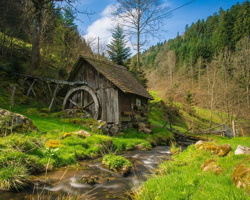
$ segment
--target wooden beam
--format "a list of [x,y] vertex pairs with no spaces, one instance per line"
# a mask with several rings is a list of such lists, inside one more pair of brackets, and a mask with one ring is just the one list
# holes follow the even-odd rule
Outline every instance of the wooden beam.
[[27,93],[27,95],[28,97],[30,93],[32,90],[32,92],[36,98],[36,95],[33,89],[33,86],[36,81],[36,79],[34,79],[31,85],[29,81],[28,82],[29,86],[30,86]]
[[49,108],[50,111],[51,109],[51,108],[55,99],[59,86],[59,84],[57,84],[55,89],[54,92],[51,102]]
[[50,85],[50,83],[48,81],[47,83],[50,95],[52,96],[52,91]]
[[69,99],[70,102],[76,106],[78,107],[76,108],[81,108],[81,106],[80,106],[75,102],[71,99]]
[[87,104],[87,105],[82,107],[82,109],[84,109],[88,107],[94,103],[94,101],[91,102]]

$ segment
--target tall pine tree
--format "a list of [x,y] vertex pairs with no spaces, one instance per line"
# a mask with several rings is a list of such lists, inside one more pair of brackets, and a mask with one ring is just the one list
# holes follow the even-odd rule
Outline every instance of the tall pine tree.
[[121,26],[117,25],[112,33],[112,37],[113,37],[110,44],[106,46],[108,47],[108,49],[107,51],[111,60],[117,64],[122,65],[123,65],[125,60],[131,55],[130,48],[125,46],[127,42],[125,38],[124,32]]

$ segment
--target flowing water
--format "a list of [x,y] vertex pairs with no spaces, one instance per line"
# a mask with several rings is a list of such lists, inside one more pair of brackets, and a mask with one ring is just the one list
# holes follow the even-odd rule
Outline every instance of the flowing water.
[[66,168],[62,168],[58,170],[37,176],[36,177],[37,182],[33,189],[27,190],[23,192],[16,193],[12,192],[0,192],[0,199],[7,200],[44,200],[55,199],[58,195],[62,194],[71,196],[76,195],[81,197],[81,199],[102,200],[109,200],[130,199],[129,194],[132,190],[138,188],[148,177],[158,165],[162,161],[170,159],[169,146],[158,146],[149,151],[135,150],[126,152],[123,155],[133,163],[133,167],[130,174],[125,177],[119,174],[105,168],[101,163],[101,158],[81,162],[79,168],[76,170],[71,170]]

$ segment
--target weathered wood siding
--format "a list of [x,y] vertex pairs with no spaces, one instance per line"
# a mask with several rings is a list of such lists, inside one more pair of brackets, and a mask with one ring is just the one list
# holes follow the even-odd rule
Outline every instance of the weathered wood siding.
[[87,62],[83,62],[81,67],[80,67],[73,80],[74,81],[87,81],[88,86],[94,89],[96,93],[100,103],[101,109],[101,119],[108,122],[109,123],[113,122],[118,123],[119,121],[119,117],[118,96],[118,88],[111,82],[107,79],[89,64]]
[[127,94],[126,94],[120,90],[119,91],[119,98],[118,96],[119,102],[119,111],[120,111],[119,115],[120,121],[127,122],[131,121],[133,119],[131,118],[132,112],[132,108],[131,95]]
[[[126,94],[119,90],[119,99],[120,121],[124,122],[135,121],[133,122],[142,121],[147,121],[148,117],[148,102],[147,98],[142,97],[137,95],[130,94]],[[139,99],[141,103],[141,106],[137,106],[136,103],[136,99]]]

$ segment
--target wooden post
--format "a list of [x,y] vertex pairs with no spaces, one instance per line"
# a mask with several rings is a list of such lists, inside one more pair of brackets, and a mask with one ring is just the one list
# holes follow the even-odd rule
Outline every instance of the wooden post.
[[12,86],[12,93],[10,102],[10,106],[13,107],[14,105],[14,99],[16,91],[16,86]]
[[29,82],[28,80],[28,82],[30,86],[27,93],[27,95],[28,97],[30,93],[32,90],[32,92],[36,98],[36,95],[33,89],[33,86],[36,81],[36,79],[34,79],[31,85]]
[[51,90],[50,83],[48,81],[47,83],[50,95],[52,96],[53,95]]
[[59,84],[57,84],[55,89],[54,92],[51,102],[49,108],[50,111],[51,109],[51,108],[55,99],[57,93],[58,87],[59,89]]
[[232,125],[233,137],[236,137],[236,129],[235,122],[236,124],[235,120],[232,120]]

